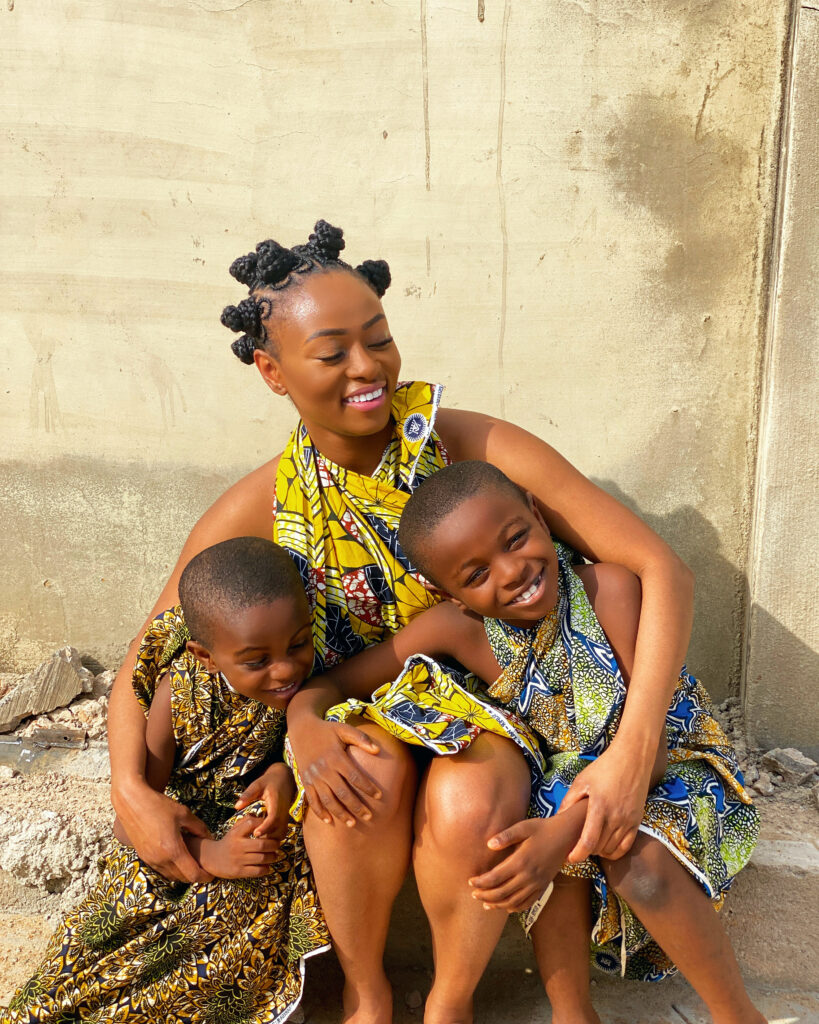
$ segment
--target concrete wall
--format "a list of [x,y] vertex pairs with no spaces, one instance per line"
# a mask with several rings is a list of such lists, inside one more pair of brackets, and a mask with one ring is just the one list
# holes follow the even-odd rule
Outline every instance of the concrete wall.
[[149,607],[192,522],[224,485],[280,449],[294,418],[229,351],[230,334],[217,323],[221,306],[242,294],[225,272],[231,260],[270,234],[292,245],[322,216],[345,227],[351,258],[387,257],[395,275],[386,306],[408,375],[444,381],[449,403],[503,414],[538,433],[641,514],[677,547],[699,575],[697,622],[690,661],[717,696],[738,688],[744,634],[758,399],[788,6],[787,0],[580,0],[393,3],[333,0],[324,3],[143,0],[9,0],[0,12],[0,43],[8,83],[0,96],[4,202],[0,318],[3,341],[4,539],[8,583],[0,595],[0,639],[4,667],[25,667],[66,639],[112,664]]
[[819,288],[819,9],[806,3],[800,6],[793,30],[793,59],[787,94],[780,195],[773,270],[771,322],[763,376],[763,396],[753,538],[746,688],[746,713],[749,729],[761,745],[772,745],[782,738],[819,757],[819,587],[819,475],[817,471],[816,440],[819,435]]

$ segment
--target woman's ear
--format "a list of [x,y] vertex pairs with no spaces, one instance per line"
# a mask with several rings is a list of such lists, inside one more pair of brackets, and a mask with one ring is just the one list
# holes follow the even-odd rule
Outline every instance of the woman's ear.
[[288,392],[282,378],[279,363],[266,350],[257,348],[253,354],[256,367],[269,388],[279,395],[286,396]]
[[193,640],[188,640],[186,644],[186,648],[203,666],[207,671],[217,675],[220,671],[213,660],[210,652],[199,641]]

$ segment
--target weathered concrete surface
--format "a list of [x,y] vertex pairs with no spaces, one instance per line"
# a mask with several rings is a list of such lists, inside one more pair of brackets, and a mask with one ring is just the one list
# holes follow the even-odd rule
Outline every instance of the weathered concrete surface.
[[746,686],[746,711],[749,730],[763,746],[796,746],[817,758],[819,753],[819,592],[816,581],[819,577],[819,476],[815,441],[819,433],[819,287],[819,17],[816,5],[802,5],[796,26],[792,85],[788,102],[789,122],[785,139],[787,162],[782,178],[781,244],[776,254],[772,331],[766,356],[755,517]]
[[8,691],[0,699],[0,734],[16,729],[23,719],[65,706],[75,697],[84,692],[90,692],[93,681],[93,674],[82,665],[78,651],[70,646],[65,646],[31,672],[15,678]]
[[[386,308],[409,375],[443,380],[449,404],[504,413],[553,443],[589,475],[617,490],[691,560],[700,578],[697,623],[690,660],[718,696],[738,687],[754,430],[755,390],[788,0],[686,0],[486,4],[482,21],[473,0],[445,4],[285,3],[280,18],[260,4],[19,0],[0,9],[0,49],[13,88],[0,93],[0,145],[6,195],[0,241],[0,328],[5,339],[0,429],[16,465],[2,467],[20,497],[9,510],[4,559],[12,585],[0,595],[4,664],[27,664],[68,635],[99,658],[130,640],[196,515],[228,481],[277,452],[293,422],[292,412],[228,352],[231,336],[217,323],[221,306],[240,295],[225,271],[231,260],[270,232],[292,244],[322,215],[346,227],[351,258],[389,257],[395,277]],[[65,467],[83,460],[72,489]]]

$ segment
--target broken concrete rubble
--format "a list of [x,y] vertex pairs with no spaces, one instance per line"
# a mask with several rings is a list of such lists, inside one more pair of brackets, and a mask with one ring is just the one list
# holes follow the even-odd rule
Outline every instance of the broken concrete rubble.
[[797,785],[801,785],[810,779],[819,767],[816,762],[806,756],[796,748],[777,748],[767,752],[762,756],[761,763],[772,772],[781,776],[784,781]]
[[0,700],[0,733],[14,731],[24,719],[63,707],[80,694],[93,692],[94,675],[83,666],[79,654],[75,648],[66,646],[29,674],[18,677],[16,682]]

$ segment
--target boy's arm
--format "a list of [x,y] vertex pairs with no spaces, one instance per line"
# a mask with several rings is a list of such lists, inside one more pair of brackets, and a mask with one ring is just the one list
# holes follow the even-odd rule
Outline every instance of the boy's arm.
[[371,755],[378,754],[380,747],[366,732],[348,723],[325,722],[324,715],[329,708],[349,697],[367,700],[377,687],[396,678],[408,657],[418,653],[433,657],[452,657],[481,675],[476,658],[482,643],[496,673],[497,669],[480,620],[463,612],[448,602],[443,602],[419,615],[395,635],[371,647],[306,684],[289,702],[287,715],[290,744],[298,766],[310,808],[327,824],[334,816],[349,827],[372,816],[365,800],[381,798],[378,785],[348,753],[348,746],[354,746]]
[[[148,784],[154,791],[163,792],[168,782],[173,766],[176,750],[176,742],[173,732],[171,714],[171,694],[169,678],[167,673],[157,685],[148,714],[146,726],[146,743],[147,751],[145,776]],[[127,845],[132,845],[124,826],[118,816],[114,824],[114,833],[117,839]]]

